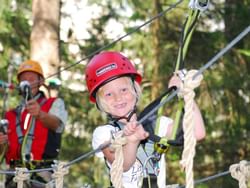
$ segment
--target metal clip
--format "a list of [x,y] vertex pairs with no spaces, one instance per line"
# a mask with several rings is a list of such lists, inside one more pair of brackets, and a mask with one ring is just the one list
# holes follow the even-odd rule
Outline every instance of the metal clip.
[[197,9],[201,11],[203,11],[207,10],[209,4],[209,0],[190,0],[189,5],[190,8],[193,9]]

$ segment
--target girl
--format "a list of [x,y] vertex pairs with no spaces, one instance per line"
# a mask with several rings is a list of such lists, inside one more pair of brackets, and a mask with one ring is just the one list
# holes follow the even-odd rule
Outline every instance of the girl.
[[[128,58],[117,52],[113,52],[107,51],[108,52],[103,52],[93,57],[86,68],[86,81],[91,101],[96,104],[97,108],[101,111],[106,113],[110,120],[108,124],[97,127],[94,131],[93,136],[92,143],[94,150],[102,144],[111,140],[113,134],[122,129],[125,137],[127,138],[127,142],[123,147],[124,162],[123,163],[123,174],[122,179],[123,187],[128,188],[137,188],[139,181],[142,176],[142,166],[145,161],[145,158],[138,159],[138,149],[141,141],[146,139],[149,135],[149,133],[145,131],[142,125],[137,123],[136,106],[140,98],[141,90],[139,85],[141,82],[142,78]],[[195,106],[196,130],[196,135],[199,140],[205,135],[202,118],[199,110],[197,106]],[[102,150],[102,152],[97,153],[97,156],[104,157],[108,167],[110,168],[112,163],[114,160],[114,151],[109,147]],[[168,124],[166,131],[164,135],[171,135],[172,120],[168,119],[164,124]],[[176,76],[171,79],[169,86],[179,86],[180,80]]]

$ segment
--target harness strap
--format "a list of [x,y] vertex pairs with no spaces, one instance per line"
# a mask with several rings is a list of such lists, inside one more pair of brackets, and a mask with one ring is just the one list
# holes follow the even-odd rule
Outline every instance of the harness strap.
[[23,140],[23,136],[21,128],[21,117],[22,105],[19,105],[15,110],[17,116],[16,119],[16,130],[18,138],[19,145],[20,144],[21,144]]
[[[154,142],[153,142],[149,140],[145,145],[144,149],[141,144],[139,145],[137,153],[137,158],[143,165],[143,162],[147,160],[147,158],[148,158],[153,154],[154,150],[153,151],[154,146]],[[152,174],[157,175],[156,169],[158,168],[157,163],[158,162],[154,163],[152,163],[154,162],[150,159],[147,163],[145,168],[147,169],[147,174]]]
[[[24,137],[21,127],[21,119],[22,109],[22,105],[19,105],[16,109],[15,111],[17,116],[16,121],[16,131],[18,139],[19,144],[22,145],[21,150],[21,155],[22,161],[31,160],[32,156],[31,155],[31,151],[32,143],[34,138],[34,134],[35,128],[36,118],[34,117],[31,118],[30,124],[26,133]],[[46,98],[43,98],[39,104],[41,106],[43,106],[47,100]],[[37,100],[41,95],[37,94],[39,95],[33,98]]]
[[[32,143],[34,138],[34,134],[35,128],[36,118],[34,117],[32,117],[28,132],[25,136],[24,139],[24,140],[22,144],[22,151],[21,149],[22,156],[21,154],[23,161],[28,160],[28,161],[31,160],[32,156],[31,155],[31,151]],[[47,101],[44,97],[40,103],[40,107],[41,106]]]

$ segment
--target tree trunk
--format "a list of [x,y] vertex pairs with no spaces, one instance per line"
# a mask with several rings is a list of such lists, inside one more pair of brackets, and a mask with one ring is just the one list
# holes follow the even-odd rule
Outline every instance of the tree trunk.
[[[152,87],[151,96],[151,100],[156,98],[159,91],[159,73],[160,55],[160,19],[158,19],[154,21],[151,28],[152,29],[153,47],[153,61],[152,61],[154,69],[153,68],[152,81]],[[153,6],[154,10],[153,11],[153,15],[156,15],[162,11],[161,6],[159,0],[154,0],[153,2]]]
[[57,74],[59,76],[57,73],[59,69],[59,64],[60,60],[59,53],[59,34],[60,12],[60,0],[33,0],[32,4],[33,24],[31,35],[31,58],[40,62],[43,68],[44,72],[45,78],[51,75]]

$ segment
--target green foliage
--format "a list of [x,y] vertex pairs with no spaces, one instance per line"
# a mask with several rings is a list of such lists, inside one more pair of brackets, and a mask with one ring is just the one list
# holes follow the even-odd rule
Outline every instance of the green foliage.
[[[230,165],[244,159],[248,160],[250,156],[250,128],[248,124],[250,120],[249,98],[250,88],[250,67],[249,60],[250,39],[248,35],[237,45],[226,54],[214,65],[204,73],[204,79],[200,87],[196,91],[196,99],[203,115],[207,133],[206,139],[197,145],[194,169],[196,179],[207,177],[223,171],[227,171]],[[91,136],[95,127],[108,121],[106,117],[97,110],[96,106],[90,103],[85,87],[84,76],[86,61],[76,63],[79,57],[86,57],[111,42],[105,29],[111,19],[123,24],[125,32],[131,32],[139,25],[154,16],[157,11],[153,4],[159,2],[158,11],[166,9],[173,1],[162,0],[158,1],[97,1],[93,0],[89,2],[101,6],[102,10],[100,15],[90,20],[91,28],[88,30],[90,37],[83,41],[72,40],[81,48],[79,54],[71,54],[68,42],[60,41],[60,48],[61,58],[70,72],[82,75],[82,77],[75,79],[73,75],[63,85],[60,89],[60,96],[65,100],[69,115],[69,119],[62,141],[62,148],[59,160],[70,161],[92,150],[91,143]],[[137,63],[136,65],[143,76],[142,86],[143,90],[142,98],[139,108],[140,112],[152,99],[152,90],[156,88],[157,96],[165,91],[170,76],[172,75],[177,57],[182,26],[188,12],[187,1],[177,8],[158,19],[159,25],[154,25],[155,21],[139,30],[123,40],[109,46],[104,50],[118,50],[124,53]],[[197,69],[205,64],[245,27],[249,18],[249,1],[240,0],[227,2],[213,2],[213,8],[202,13],[192,37],[185,61],[185,69]],[[2,1],[0,8],[0,43],[3,47],[0,57],[0,68],[1,80],[8,80],[7,70],[11,64],[16,68],[13,53],[19,53],[23,60],[29,55],[29,36],[31,31],[30,20],[31,10],[31,0],[17,1],[18,9],[12,9],[10,1]],[[80,187],[87,184],[97,187],[109,186],[106,168],[103,162],[92,155],[71,166],[70,173],[65,179],[65,187]],[[185,175],[181,170],[179,164],[182,148],[172,147],[166,156],[168,166],[167,177],[168,183],[174,183],[185,184]],[[237,187],[237,182],[228,175],[196,186],[200,188],[217,187]],[[167,103],[163,113],[174,118],[177,106],[177,99]],[[9,103],[12,107],[18,102],[17,91],[9,93]],[[209,21],[216,25],[224,23],[225,29],[212,31],[208,25]],[[67,87],[73,81],[79,82],[80,91],[72,90]],[[0,103],[3,103],[3,93],[0,89]],[[75,35],[72,29],[69,33],[69,38]],[[157,66],[157,75],[153,74]],[[12,81],[17,79],[12,75]],[[130,13],[125,14],[127,9]]]

